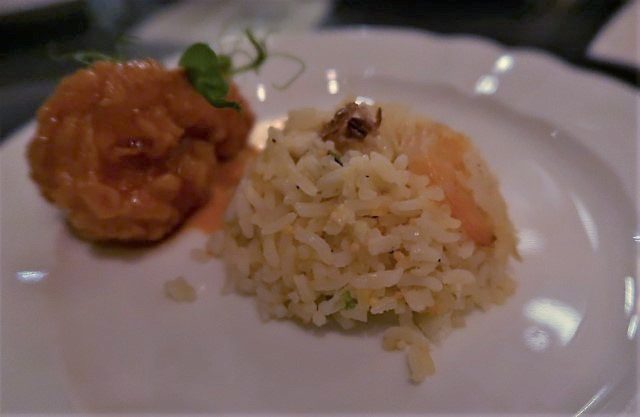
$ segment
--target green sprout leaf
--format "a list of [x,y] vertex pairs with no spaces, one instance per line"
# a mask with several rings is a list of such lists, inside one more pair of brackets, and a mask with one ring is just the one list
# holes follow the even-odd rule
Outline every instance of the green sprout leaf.
[[226,96],[229,90],[229,85],[227,81],[231,65],[230,57],[224,56],[218,56],[209,45],[202,43],[195,43],[188,48],[180,58],[179,65],[185,69],[188,78],[195,89],[211,104],[216,107],[222,108],[229,107],[240,111],[240,107],[237,102],[226,100]]
[[245,29],[244,33],[251,44],[255,50],[255,55],[252,60],[248,63],[232,70],[233,74],[236,74],[252,70],[257,72],[260,68],[265,62],[268,56],[266,46],[264,41],[259,41],[250,29]]
[[124,61],[126,58],[122,48],[132,44],[138,39],[134,37],[125,35],[121,35],[116,40],[114,47],[114,52],[110,54],[96,50],[91,49],[62,53],[57,50],[58,46],[54,43],[49,43],[47,46],[47,51],[50,58],[59,61],[73,61],[86,66],[90,65],[98,61],[109,61],[113,62]]
[[95,50],[83,50],[67,53],[60,53],[56,51],[54,45],[49,45],[48,50],[49,56],[56,61],[74,61],[83,65],[90,65],[97,61],[118,61],[120,58]]
[[246,64],[233,69],[232,57],[228,55],[219,55],[208,45],[204,43],[196,43],[190,46],[183,54],[179,62],[180,66],[186,70],[188,78],[196,90],[213,106],[222,108],[227,107],[241,110],[237,102],[225,100],[229,89],[228,79],[233,75],[253,70],[257,72],[266,60],[268,55],[264,41],[258,40],[250,29],[245,29],[245,35],[255,50],[255,56]]
[[289,79],[282,83],[278,84],[272,82],[272,86],[276,89],[281,91],[286,89],[298,79],[306,70],[306,63],[301,59],[297,56],[282,52],[274,52],[269,56],[273,58],[278,57],[290,60],[298,64],[299,65],[298,69]]
[[358,302],[357,303],[357,299],[354,298],[349,291],[346,291],[346,292],[342,294],[342,300],[344,304],[344,308],[347,310],[350,310],[356,307]]

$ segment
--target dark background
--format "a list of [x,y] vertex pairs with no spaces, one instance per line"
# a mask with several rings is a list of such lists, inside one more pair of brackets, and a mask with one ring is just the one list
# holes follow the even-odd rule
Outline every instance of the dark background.
[[[355,0],[335,0],[320,27],[337,27],[361,24],[412,27],[440,33],[473,34],[491,38],[505,45],[543,49],[574,65],[603,73],[635,87],[640,86],[638,68],[586,58],[587,48],[598,32],[626,1],[620,0],[396,0],[375,1]],[[0,137],[4,138],[11,131],[33,117],[35,110],[52,91],[60,77],[74,70],[78,65],[71,62],[56,61],[51,58],[51,44],[59,52],[91,49],[112,52],[124,32],[133,25],[176,0],[125,0],[119,3],[125,8],[118,13],[109,13],[110,1],[95,2],[90,8],[86,1],[78,0],[58,6],[6,16],[0,16],[0,72]],[[176,51],[171,45],[147,45],[129,46],[127,55],[160,58]]]

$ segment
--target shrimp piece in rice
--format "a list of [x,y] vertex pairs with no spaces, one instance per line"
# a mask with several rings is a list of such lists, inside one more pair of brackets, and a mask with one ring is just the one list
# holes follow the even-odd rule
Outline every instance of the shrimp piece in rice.
[[402,152],[409,157],[409,170],[420,175],[427,175],[434,183],[442,188],[452,211],[452,216],[460,220],[464,230],[474,242],[480,245],[490,245],[495,239],[493,224],[489,216],[477,203],[471,190],[465,183],[470,175],[465,165],[463,158],[466,153],[472,149],[472,145],[466,137],[440,124],[435,123],[428,125],[418,126],[418,130],[415,135],[406,137],[399,145]]
[[[399,152],[405,154],[409,159],[409,170],[416,174],[428,176],[433,183],[441,187],[451,208],[452,216],[461,221],[463,229],[473,241],[482,246],[491,245],[495,239],[494,226],[489,215],[479,206],[466,182],[470,176],[464,161],[465,154],[474,151],[470,142],[465,136],[442,125],[423,118],[409,124],[400,122],[387,124],[383,122],[388,115],[383,116],[380,108],[352,102],[337,111],[332,120],[325,125],[321,133],[322,139],[333,141],[339,151],[367,148],[369,139],[377,135],[380,128],[383,137],[395,137],[400,138],[396,144]],[[390,117],[402,118],[395,108]]]

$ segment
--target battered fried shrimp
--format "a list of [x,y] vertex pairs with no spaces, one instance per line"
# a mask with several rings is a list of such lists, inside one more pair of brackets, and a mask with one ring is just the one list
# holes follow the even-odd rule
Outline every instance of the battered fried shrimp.
[[242,111],[215,108],[193,89],[182,70],[167,70],[153,60],[118,63],[101,61],[62,80],[55,92],[38,111],[38,130],[28,149],[31,175],[45,197],[64,211],[72,227],[82,236],[90,240],[153,241],[165,236],[184,220],[189,213],[208,200],[211,181],[216,173],[216,160],[232,158],[243,148],[254,120],[253,114],[235,86],[231,85],[227,98],[240,103]]

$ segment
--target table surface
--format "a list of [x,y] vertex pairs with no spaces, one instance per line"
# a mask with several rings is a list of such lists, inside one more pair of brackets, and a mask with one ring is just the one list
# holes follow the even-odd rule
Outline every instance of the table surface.
[[[534,48],[544,50],[573,65],[600,72],[637,88],[639,84],[639,68],[587,58],[587,49],[599,31],[626,1],[622,0],[511,0],[506,2],[497,0],[397,0],[385,2],[358,0],[329,0],[329,10],[316,27],[329,28],[357,25],[408,27],[449,34],[471,34],[490,38],[506,46]],[[6,138],[10,132],[32,118],[37,108],[52,91],[60,77],[73,71],[79,66],[73,62],[52,60],[52,50],[61,52],[85,49],[95,49],[111,53],[121,41],[124,33],[151,15],[177,5],[171,0],[68,0],[59,4],[9,15],[0,15],[0,38],[11,41],[0,44],[0,138]],[[127,56],[162,58],[177,51],[176,45],[145,42],[127,47]],[[267,4],[285,0],[242,0],[245,7],[263,7]]]

